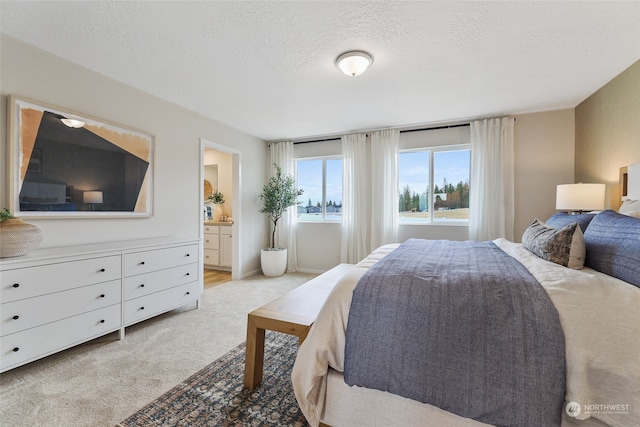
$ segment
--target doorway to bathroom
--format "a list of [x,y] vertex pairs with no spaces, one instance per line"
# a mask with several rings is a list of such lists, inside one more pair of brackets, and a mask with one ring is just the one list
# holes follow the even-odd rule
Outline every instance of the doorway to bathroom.
[[200,177],[202,200],[202,220],[200,224],[203,256],[204,282],[205,288],[211,287],[229,280],[241,278],[240,241],[240,229],[239,224],[241,220],[240,185],[240,152],[234,148],[201,139],[201,160]]

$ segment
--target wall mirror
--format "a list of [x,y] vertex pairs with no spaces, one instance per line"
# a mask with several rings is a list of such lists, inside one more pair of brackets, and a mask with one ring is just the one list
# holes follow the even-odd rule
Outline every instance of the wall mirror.
[[9,136],[10,208],[13,214],[25,218],[104,217],[147,217],[152,215],[153,197],[153,159],[154,139],[151,135],[43,104],[35,101],[14,96],[9,96]]
[[204,200],[207,201],[207,198],[212,195],[213,192],[218,190],[218,164],[214,165],[205,165],[204,167],[205,189]]

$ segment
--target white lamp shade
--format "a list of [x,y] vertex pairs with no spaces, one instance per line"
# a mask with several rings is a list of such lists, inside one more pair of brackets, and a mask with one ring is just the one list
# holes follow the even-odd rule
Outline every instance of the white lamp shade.
[[87,191],[83,192],[83,202],[86,203],[99,204],[103,203],[103,193],[100,191]]
[[346,75],[354,77],[363,73],[373,61],[372,55],[362,51],[352,51],[341,54],[336,60],[336,64]]
[[556,199],[556,209],[568,211],[580,211],[603,210],[605,198],[605,184],[599,184],[579,183],[577,184],[565,184],[557,186]]

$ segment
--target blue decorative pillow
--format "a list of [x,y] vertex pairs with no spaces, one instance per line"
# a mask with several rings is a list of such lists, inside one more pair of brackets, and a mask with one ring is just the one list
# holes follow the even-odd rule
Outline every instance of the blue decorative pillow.
[[607,210],[596,215],[589,225],[584,235],[587,252],[585,266],[620,279],[639,287],[640,287],[640,219],[620,214],[611,210]]
[[560,212],[551,216],[545,223],[547,226],[558,229],[562,228],[567,225],[572,223],[577,222],[583,232],[585,232],[589,224],[596,214],[586,213],[588,214],[569,214],[565,212]]

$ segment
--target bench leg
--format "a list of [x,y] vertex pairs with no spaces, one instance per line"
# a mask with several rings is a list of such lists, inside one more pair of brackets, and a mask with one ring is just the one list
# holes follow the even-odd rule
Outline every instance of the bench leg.
[[245,367],[244,384],[248,389],[252,389],[258,386],[262,381],[264,357],[265,330],[257,327],[251,314],[249,314],[247,328],[246,350]]
[[310,326],[302,330],[298,336],[299,340],[299,345],[303,345],[302,344],[306,338],[310,330],[311,326]]

